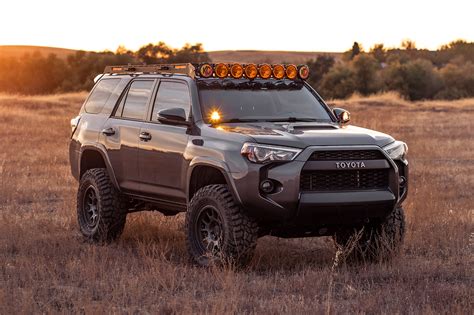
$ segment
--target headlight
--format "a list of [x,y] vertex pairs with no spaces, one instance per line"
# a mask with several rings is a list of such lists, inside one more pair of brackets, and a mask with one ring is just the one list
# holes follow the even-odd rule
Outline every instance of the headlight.
[[272,146],[266,145],[262,145],[254,143],[244,143],[244,144],[241,150],[241,154],[246,157],[250,161],[256,163],[266,163],[274,161],[290,161],[294,159],[301,151],[300,149],[285,147]]
[[403,159],[407,153],[408,149],[407,144],[401,141],[396,141],[388,145],[383,148],[393,160]]

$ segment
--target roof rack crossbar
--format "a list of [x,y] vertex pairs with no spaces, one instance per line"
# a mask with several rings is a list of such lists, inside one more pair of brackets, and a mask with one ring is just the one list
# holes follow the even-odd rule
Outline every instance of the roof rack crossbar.
[[194,79],[195,73],[195,69],[193,65],[189,63],[182,63],[180,64],[162,64],[140,65],[124,65],[106,66],[104,70],[104,74],[121,74],[144,73],[162,73],[173,74],[175,73],[184,74]]

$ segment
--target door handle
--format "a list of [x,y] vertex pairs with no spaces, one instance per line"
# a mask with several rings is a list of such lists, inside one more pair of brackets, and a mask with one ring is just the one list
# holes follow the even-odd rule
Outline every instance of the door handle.
[[107,136],[111,136],[115,134],[115,130],[114,129],[110,127],[111,128],[107,128],[102,130],[102,134],[106,135]]
[[140,140],[143,141],[148,141],[152,139],[152,137],[150,133],[146,132],[141,132],[139,136]]

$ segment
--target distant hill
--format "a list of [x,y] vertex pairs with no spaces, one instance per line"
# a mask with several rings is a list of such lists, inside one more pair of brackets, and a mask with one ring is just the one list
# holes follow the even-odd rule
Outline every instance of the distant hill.
[[66,58],[67,56],[76,52],[76,50],[70,49],[51,47],[37,46],[17,45],[19,46],[6,45],[4,46],[0,45],[0,57],[10,57],[21,56],[27,53],[31,54],[37,51],[41,53],[44,57],[50,54],[55,54],[59,58]]
[[[208,53],[213,62],[229,62],[276,63],[286,62],[291,63],[303,63],[310,59],[316,58],[319,54],[328,54],[334,56],[337,60],[343,53],[305,52],[285,51],[269,51],[247,50],[223,50],[221,51],[212,51]],[[37,51],[41,53],[44,57],[50,54],[55,54],[60,58],[66,58],[68,54],[73,54],[77,50],[53,47],[35,46],[0,46],[0,57],[10,57],[19,56]]]
[[308,52],[284,51],[269,51],[247,50],[224,50],[222,51],[212,51],[208,53],[213,62],[241,62],[264,63],[279,63],[283,62],[290,63],[303,63],[310,59],[314,59],[321,54],[327,54],[339,59],[343,53]]

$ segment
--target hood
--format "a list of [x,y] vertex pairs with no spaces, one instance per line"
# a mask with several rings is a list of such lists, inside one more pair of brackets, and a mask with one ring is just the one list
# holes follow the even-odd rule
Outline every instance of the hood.
[[341,126],[331,123],[281,123],[261,122],[253,123],[223,124],[218,127],[228,132],[244,134],[253,138],[258,143],[303,148],[310,146],[321,145],[376,145],[382,147],[394,141],[392,137],[386,134],[368,129],[352,126]]

